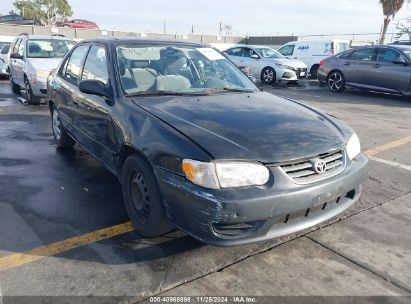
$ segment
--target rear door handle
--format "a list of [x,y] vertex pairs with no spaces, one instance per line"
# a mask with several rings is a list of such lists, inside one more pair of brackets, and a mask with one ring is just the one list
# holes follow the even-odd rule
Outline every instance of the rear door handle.
[[78,101],[77,101],[73,99],[72,102],[74,105],[78,106]]
[[349,62],[345,62],[344,65],[346,66],[350,66],[352,64]]
[[376,64],[372,66],[375,68],[380,68],[382,66],[380,64]]

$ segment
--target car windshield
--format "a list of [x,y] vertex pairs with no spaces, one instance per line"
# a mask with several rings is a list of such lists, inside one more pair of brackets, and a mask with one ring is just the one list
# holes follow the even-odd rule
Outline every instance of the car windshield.
[[258,90],[252,81],[244,74],[232,63],[217,51],[212,48],[191,46],[160,46],[122,45],[117,47],[116,51],[121,83],[123,89],[127,95],[186,94],[213,94],[221,92],[252,92]]
[[284,56],[278,52],[270,48],[256,48],[257,52],[264,58],[284,58]]
[[57,58],[64,57],[67,52],[77,43],[71,40],[53,39],[39,39],[37,40],[29,40],[27,43],[27,57],[34,58]]

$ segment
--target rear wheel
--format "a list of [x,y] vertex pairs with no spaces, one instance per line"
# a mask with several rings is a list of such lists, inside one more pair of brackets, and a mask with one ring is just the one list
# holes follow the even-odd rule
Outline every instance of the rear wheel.
[[312,78],[317,79],[318,75],[318,73],[319,65],[317,64],[315,65],[313,65],[310,70],[311,79]]
[[166,233],[172,230],[173,226],[166,217],[164,210],[163,203],[159,187],[152,168],[148,162],[141,156],[135,154],[128,157],[125,162],[123,168],[122,180],[123,196],[127,212],[131,220],[137,231],[144,237],[155,237]]
[[61,123],[60,117],[56,106],[54,105],[53,104],[52,111],[52,129],[54,138],[56,143],[59,148],[68,148],[72,147],[76,143],[75,142],[66,132],[64,128]]
[[270,67],[267,67],[262,70],[261,77],[262,81],[267,84],[271,84],[275,83],[276,79],[276,74],[274,69]]
[[15,83],[12,76],[10,74],[10,85],[13,93],[18,94],[20,94],[20,90],[21,90],[20,86]]
[[41,98],[37,96],[33,95],[33,93],[28,79],[26,77],[25,79],[25,95],[24,95],[28,103],[28,104],[35,105],[36,105],[40,104]]
[[327,78],[327,84],[330,91],[334,93],[338,93],[342,92],[345,88],[345,79],[343,74],[339,71],[334,71],[330,73]]

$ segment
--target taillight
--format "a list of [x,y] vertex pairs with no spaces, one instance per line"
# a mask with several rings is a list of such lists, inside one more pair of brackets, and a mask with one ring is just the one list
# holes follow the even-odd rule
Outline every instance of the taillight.
[[324,65],[325,63],[324,59],[323,61],[322,59],[320,62],[320,65]]
[[335,51],[333,47],[331,50],[331,54],[334,55],[335,55]]

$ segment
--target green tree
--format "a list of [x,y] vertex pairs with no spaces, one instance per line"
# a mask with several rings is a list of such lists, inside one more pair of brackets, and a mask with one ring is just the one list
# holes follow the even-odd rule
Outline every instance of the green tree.
[[73,15],[73,12],[71,7],[67,0],[18,0],[13,3],[16,8],[20,13],[20,14],[26,18],[33,19],[38,19],[42,20],[44,24],[49,25],[53,25],[59,20],[63,20]]
[[383,8],[384,20],[380,38],[380,44],[383,44],[385,40],[386,33],[389,25],[392,20],[398,12],[403,6],[405,2],[405,0],[380,0],[379,2]]

